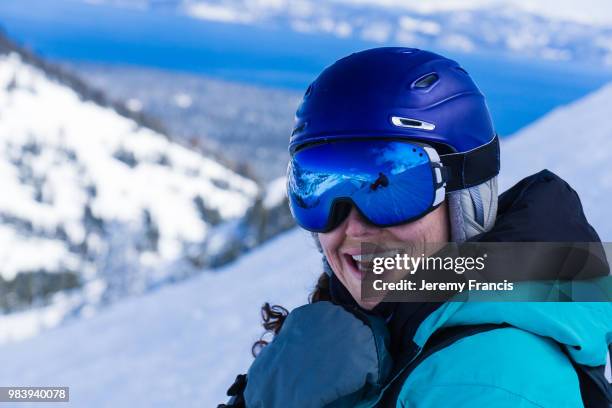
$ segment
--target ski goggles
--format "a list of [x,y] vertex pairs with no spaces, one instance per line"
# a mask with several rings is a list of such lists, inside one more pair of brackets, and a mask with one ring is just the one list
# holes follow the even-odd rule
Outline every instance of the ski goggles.
[[324,232],[331,231],[344,221],[352,206],[370,223],[379,227],[387,227],[405,223],[423,216],[441,204],[445,196],[445,170],[435,149],[418,143],[395,140],[344,140],[306,146],[294,154],[289,164],[287,178],[289,203],[293,216],[301,227],[314,232]]
[[313,232],[329,232],[345,221],[353,205],[369,223],[382,228],[406,223],[424,216],[443,202],[446,193],[471,187],[482,183],[498,175],[500,166],[499,153],[499,138],[496,134],[488,143],[468,151],[439,155],[434,148],[424,144],[407,140],[363,139],[340,140],[308,145],[293,153],[287,171],[287,189],[291,211],[298,224],[303,228]]

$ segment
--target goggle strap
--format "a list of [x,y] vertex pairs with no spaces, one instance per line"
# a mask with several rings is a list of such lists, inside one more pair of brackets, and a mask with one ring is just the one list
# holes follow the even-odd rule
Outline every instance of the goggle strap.
[[446,183],[450,176],[450,169],[443,166],[441,162],[432,162],[432,167],[434,168],[435,180],[435,194],[434,201],[432,205],[436,206],[444,200],[446,191]]
[[441,162],[431,162],[433,169],[434,167],[435,181],[435,188],[445,187],[447,182],[451,177],[451,169],[443,166]]
[[497,133],[492,140],[486,144],[479,147],[463,153],[456,153],[441,155],[440,158],[445,170],[443,174],[446,180],[446,192],[448,192],[465,189],[482,183],[494,177],[499,173],[500,167],[500,159],[499,138]]

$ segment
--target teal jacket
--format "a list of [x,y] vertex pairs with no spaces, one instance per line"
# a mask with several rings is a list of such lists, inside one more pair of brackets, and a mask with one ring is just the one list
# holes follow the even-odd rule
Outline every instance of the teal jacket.
[[[406,347],[417,346],[417,357],[429,338],[439,329],[456,326],[494,323],[508,326],[465,337],[425,358],[403,381],[396,406],[416,408],[519,407],[574,408],[583,406],[577,373],[570,361],[589,366],[605,366],[608,346],[612,341],[612,302],[446,302],[420,321]],[[350,313],[343,307],[327,301],[301,306],[290,313],[279,334],[257,357],[248,372],[248,380],[244,394],[247,408],[305,407],[375,407],[391,379],[393,361],[389,352],[389,332],[383,319],[363,313]],[[555,229],[554,236],[567,232],[551,212],[567,210],[560,217],[575,230],[582,228],[588,235],[592,229],[585,220],[580,206],[580,218],[562,206],[573,201],[564,195],[576,193],[549,172],[541,172],[538,183],[549,183],[540,188],[535,185],[515,193],[521,215],[499,217],[500,228],[491,234],[492,240],[503,240],[510,233],[518,234],[519,220],[532,227],[536,221],[531,216],[552,222],[545,230]],[[548,215],[532,214],[535,203],[541,203],[549,195],[556,201],[556,207],[547,207]],[[529,240],[546,240],[529,229]],[[507,195],[501,203],[502,211],[509,201]],[[571,241],[573,236],[568,235],[561,237]],[[546,193],[539,197],[537,191]]]
[[[438,329],[457,325],[506,322],[511,326],[469,336],[428,357],[405,380],[396,406],[420,408],[439,407],[532,407],[569,408],[582,407],[578,379],[569,357],[581,364],[597,366],[606,364],[607,343],[612,343],[612,303],[520,303],[448,302],[432,313],[418,328],[413,342],[422,347],[430,336]],[[249,370],[245,397],[248,407],[374,407],[387,382],[392,362],[386,348],[387,335],[384,324],[377,318],[359,319],[341,307],[328,302],[320,302],[295,309],[289,316],[279,336],[262,351]]]

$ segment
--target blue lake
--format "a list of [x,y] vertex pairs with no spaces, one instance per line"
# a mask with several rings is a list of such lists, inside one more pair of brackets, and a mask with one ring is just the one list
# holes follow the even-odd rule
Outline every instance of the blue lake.
[[[301,34],[282,27],[262,27],[208,22],[180,16],[169,10],[160,9],[144,11],[89,4],[72,0],[1,0],[0,5],[0,25],[10,37],[48,59],[145,66],[201,74],[261,85],[303,90],[326,65],[351,52],[380,45],[353,39],[341,39],[330,36]],[[612,79],[612,72],[566,62],[544,62],[497,55],[460,54],[437,50],[460,61],[486,94],[496,127],[501,135],[511,134],[557,106],[566,104],[596,89]]]

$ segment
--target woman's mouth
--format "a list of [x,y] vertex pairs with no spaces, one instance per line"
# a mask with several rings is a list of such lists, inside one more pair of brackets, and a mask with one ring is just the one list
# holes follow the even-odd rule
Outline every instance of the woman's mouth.
[[362,261],[362,255],[351,255],[346,253],[342,255],[348,268],[352,275],[356,277],[357,279],[362,280],[365,278],[367,263]]
[[358,280],[364,280],[367,272],[372,272],[373,265],[375,258],[384,257],[394,257],[398,254],[397,250],[377,251],[379,252],[364,254],[360,253],[355,249],[353,250],[348,250],[342,253],[342,257],[347,268]]

